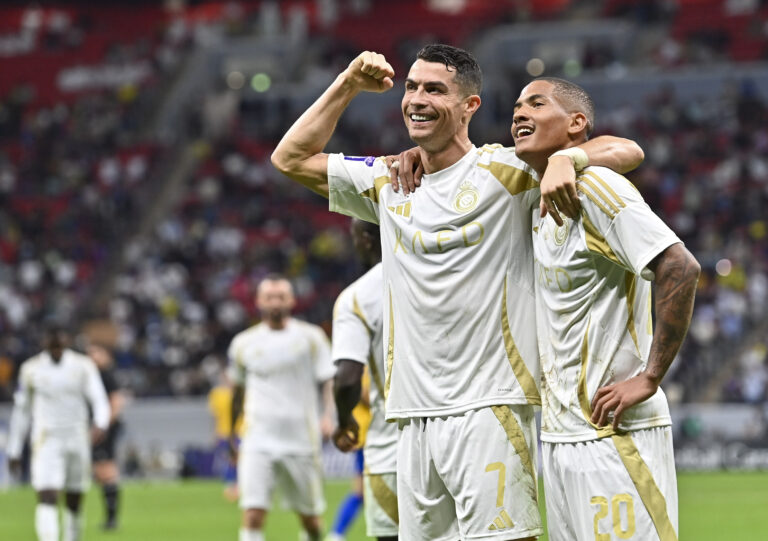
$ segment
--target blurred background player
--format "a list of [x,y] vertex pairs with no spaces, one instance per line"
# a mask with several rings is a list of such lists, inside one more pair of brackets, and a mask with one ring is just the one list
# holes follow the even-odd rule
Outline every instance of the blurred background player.
[[330,531],[325,541],[342,541],[355,521],[363,504],[364,496],[364,488],[363,475],[365,466],[363,448],[365,444],[367,432],[371,421],[370,397],[369,393],[370,383],[369,370],[365,369],[361,384],[361,398],[352,411],[352,415],[359,428],[358,442],[354,451],[354,470],[355,474],[352,480],[351,489],[339,505]]
[[93,471],[96,481],[102,488],[105,510],[105,520],[103,524],[103,529],[110,530],[117,528],[120,494],[120,478],[119,469],[116,462],[116,444],[123,428],[121,416],[125,405],[125,397],[114,376],[112,354],[105,348],[98,345],[91,345],[87,350],[88,355],[94,360],[108,397],[110,409],[110,419],[108,428],[104,439],[94,445],[92,451]]
[[[216,440],[216,446],[214,454],[214,472],[220,472],[225,483],[224,496],[228,501],[236,501],[238,497],[237,480],[237,470],[235,457],[230,453],[230,447],[236,449],[239,445],[243,427],[242,415],[235,420],[235,431],[232,430],[232,406],[233,390],[225,369],[220,371],[218,375],[219,382],[208,392],[208,408],[214,419],[214,428]],[[230,443],[230,438],[234,433],[234,440]]]
[[[11,470],[18,475],[21,451],[31,422],[31,484],[37,493],[38,501],[35,513],[35,530],[40,541],[59,541],[59,524],[57,503],[59,492],[65,492],[64,541],[80,540],[82,529],[81,505],[83,494],[89,486],[91,473],[90,446],[102,440],[109,425],[110,413],[108,398],[94,362],[86,356],[67,348],[69,338],[63,330],[53,329],[46,334],[44,351],[22,363],[12,414],[8,450]],[[93,413],[93,427],[89,430],[89,405]]]
[[383,346],[383,309],[382,305],[383,285],[381,258],[381,243],[378,226],[358,219],[352,219],[351,230],[354,247],[367,272],[341,293],[334,308],[332,357],[337,366],[334,389],[339,425],[334,433],[334,443],[343,451],[349,451],[362,443],[361,429],[352,409],[360,399],[364,381],[365,366],[370,376],[369,392],[371,408],[371,422],[364,440],[365,469],[364,478],[364,497],[367,536],[389,541],[397,538],[399,520],[397,502],[397,424],[386,422],[384,407],[384,376],[386,369]]
[[[233,382],[232,420],[244,413],[245,431],[239,451],[238,482],[243,518],[239,541],[263,541],[262,530],[275,487],[279,486],[287,506],[298,514],[307,539],[314,541],[321,539],[321,515],[325,508],[322,466],[320,460],[321,436],[331,436],[333,409],[332,377],[336,371],[330,359],[329,340],[320,327],[289,317],[295,303],[291,282],[279,275],[269,275],[259,284],[256,299],[262,322],[236,335],[228,351],[231,378]],[[322,419],[317,409],[322,398]],[[322,387],[322,396],[318,396],[318,386]]]
[[[634,186],[621,175],[602,167],[586,167],[579,177],[578,188],[582,195],[582,215],[559,226],[549,217],[535,221],[533,232],[537,277],[536,292],[539,338],[544,379],[542,386],[542,437],[550,540],[611,539],[611,530],[619,539],[677,540],[677,491],[670,416],[666,396],[659,386],[682,343],[689,326],[700,268],[697,262],[667,225],[653,213]],[[562,79],[543,78],[526,85],[516,103],[513,125],[516,153],[540,174],[549,158],[558,152],[567,155],[590,136],[594,122],[594,104],[583,88]],[[651,322],[651,279],[656,282],[656,329]]]

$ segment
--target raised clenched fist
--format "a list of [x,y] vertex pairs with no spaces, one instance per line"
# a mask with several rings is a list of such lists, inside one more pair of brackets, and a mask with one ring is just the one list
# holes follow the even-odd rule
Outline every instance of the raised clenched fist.
[[392,88],[394,84],[392,79],[394,76],[394,71],[383,55],[369,51],[364,51],[353,60],[343,74],[346,81],[352,85],[358,90],[372,92],[384,92]]

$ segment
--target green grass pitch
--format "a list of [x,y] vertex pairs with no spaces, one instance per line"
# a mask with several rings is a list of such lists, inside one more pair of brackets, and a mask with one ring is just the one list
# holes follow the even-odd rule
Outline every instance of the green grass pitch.
[[[97,527],[102,516],[100,496],[94,488],[86,499],[87,528],[85,537],[87,541],[103,540],[126,541],[161,541],[172,540],[189,541],[236,540],[239,521],[239,512],[236,505],[223,500],[221,483],[206,481],[157,483],[133,482],[125,483],[121,527],[117,532],[102,533]],[[700,541],[763,541],[768,538],[768,473],[688,473],[679,475],[679,486],[681,538]],[[0,541],[34,541],[33,518],[35,496],[29,488],[22,488],[0,493]],[[276,508],[268,519],[266,532],[268,541],[297,541],[298,521],[292,514]],[[343,481],[329,481],[325,487],[329,508],[325,518],[326,526],[330,525],[335,508],[347,492],[350,483]],[[349,541],[364,540],[364,521],[360,515],[348,537]]]

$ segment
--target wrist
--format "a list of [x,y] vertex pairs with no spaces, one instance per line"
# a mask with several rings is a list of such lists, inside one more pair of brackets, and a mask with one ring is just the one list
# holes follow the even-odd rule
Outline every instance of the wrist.
[[352,76],[347,69],[338,75],[336,81],[339,91],[343,93],[348,99],[352,99],[361,91],[353,75]]
[[560,156],[569,158],[575,171],[581,171],[589,165],[589,158],[586,152],[582,149],[577,146],[557,151],[550,156],[548,160]]
[[652,385],[657,389],[660,385],[661,381],[661,377],[658,377],[651,372],[647,370],[640,373],[639,375],[648,381]]

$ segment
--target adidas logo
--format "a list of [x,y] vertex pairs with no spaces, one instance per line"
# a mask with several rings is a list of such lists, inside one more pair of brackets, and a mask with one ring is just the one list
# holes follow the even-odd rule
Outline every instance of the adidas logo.
[[397,215],[400,215],[406,218],[410,217],[411,211],[411,202],[409,201],[404,204],[398,205],[396,207],[390,206],[387,207],[389,210]]
[[506,510],[502,509],[498,516],[494,519],[493,523],[489,526],[488,530],[500,530],[508,528],[513,528],[514,524]]

